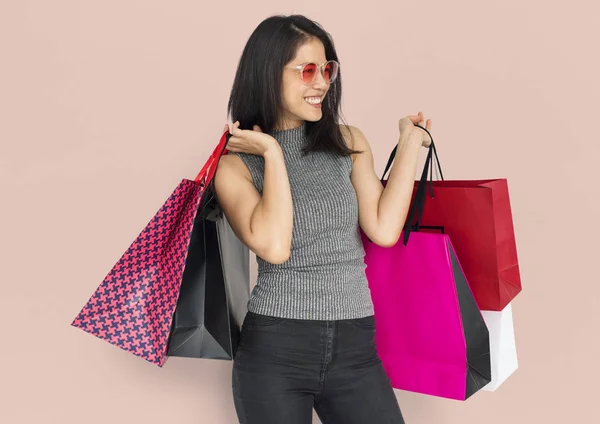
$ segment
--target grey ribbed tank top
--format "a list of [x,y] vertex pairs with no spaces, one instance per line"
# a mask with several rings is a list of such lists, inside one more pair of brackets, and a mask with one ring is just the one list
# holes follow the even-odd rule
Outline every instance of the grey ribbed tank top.
[[[250,295],[248,310],[255,313],[287,318],[321,320],[333,320],[365,317],[374,313],[373,306],[366,276],[364,259],[365,253],[360,236],[358,221],[358,206],[356,194],[350,179],[353,159],[328,152],[312,152],[303,157],[301,149],[306,143],[306,122],[299,127],[285,130],[277,130],[270,133],[280,144],[288,172],[293,204],[293,225],[290,258],[282,264],[272,264],[257,256],[258,272],[256,284]],[[262,195],[264,179],[264,160],[262,156],[230,152],[239,156],[249,169],[255,187]]]

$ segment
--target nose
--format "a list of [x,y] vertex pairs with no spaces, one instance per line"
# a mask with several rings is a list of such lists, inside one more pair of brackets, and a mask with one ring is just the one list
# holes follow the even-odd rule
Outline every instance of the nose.
[[316,75],[312,85],[315,88],[327,88],[329,84],[328,84],[323,75],[322,69],[321,71],[320,68]]

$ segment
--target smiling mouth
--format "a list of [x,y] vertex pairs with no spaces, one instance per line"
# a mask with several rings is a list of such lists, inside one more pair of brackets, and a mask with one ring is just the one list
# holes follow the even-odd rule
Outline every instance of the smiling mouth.
[[309,104],[316,107],[320,106],[322,102],[322,97],[310,96],[312,97],[305,97],[304,100]]

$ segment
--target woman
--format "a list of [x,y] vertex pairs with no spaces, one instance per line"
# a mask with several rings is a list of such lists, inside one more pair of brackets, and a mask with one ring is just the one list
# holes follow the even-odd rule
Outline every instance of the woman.
[[[385,247],[397,243],[409,208],[420,147],[429,143],[426,133],[413,124],[419,123],[429,130],[432,120],[425,121],[422,113],[401,119],[397,155],[385,190],[375,173],[370,145],[357,127],[338,125],[338,113],[341,96],[341,76],[336,52],[330,36],[319,25],[303,16],[272,16],[263,21],[251,35],[241,57],[228,105],[228,111],[235,122],[228,128],[232,136],[226,146],[231,153],[221,157],[214,179],[217,198],[235,234],[257,255],[258,278],[248,303],[248,311],[242,327],[240,343],[233,363],[232,386],[236,411],[241,424],[311,424],[313,407],[324,424],[404,423],[393,389],[376,352],[374,310],[365,273],[364,255],[359,226],[372,241]],[[366,71],[377,69],[368,65]]]

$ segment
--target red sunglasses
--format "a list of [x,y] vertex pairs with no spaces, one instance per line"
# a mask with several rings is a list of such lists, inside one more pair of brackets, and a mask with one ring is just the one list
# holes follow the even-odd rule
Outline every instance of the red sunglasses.
[[307,85],[313,84],[317,74],[317,70],[320,70],[323,77],[327,84],[333,83],[337,78],[339,67],[339,63],[334,60],[330,60],[320,65],[313,63],[308,63],[296,66],[286,66],[290,68],[300,70],[300,74],[302,82]]

